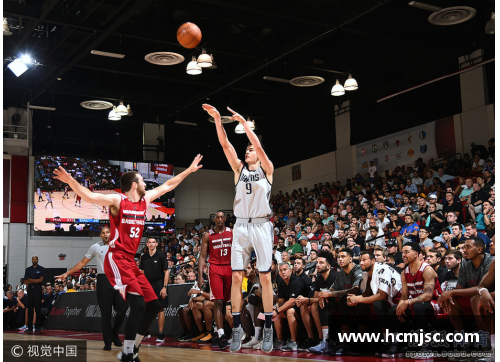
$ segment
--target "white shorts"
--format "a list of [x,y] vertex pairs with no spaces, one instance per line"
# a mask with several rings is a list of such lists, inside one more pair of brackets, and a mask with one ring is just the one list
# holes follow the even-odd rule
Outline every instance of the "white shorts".
[[269,272],[272,266],[273,244],[274,239],[272,223],[268,221],[261,223],[248,223],[246,219],[237,219],[233,231],[233,242],[231,250],[231,266],[233,271],[244,271],[250,261],[252,250],[256,252],[256,266],[259,272]]

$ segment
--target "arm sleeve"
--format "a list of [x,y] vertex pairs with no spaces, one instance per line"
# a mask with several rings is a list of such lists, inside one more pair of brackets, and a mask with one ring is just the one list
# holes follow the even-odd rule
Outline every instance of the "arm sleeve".
[[358,286],[358,288],[360,284],[362,279],[363,273],[362,269],[359,267],[355,267],[354,276],[353,287]]
[[85,256],[87,259],[92,260],[94,258],[96,250],[95,244],[91,246]]

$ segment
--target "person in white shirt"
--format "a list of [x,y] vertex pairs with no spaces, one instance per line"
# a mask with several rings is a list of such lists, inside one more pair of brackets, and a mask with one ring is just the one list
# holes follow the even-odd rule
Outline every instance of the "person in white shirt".
[[368,172],[370,173],[370,177],[373,178],[374,178],[375,174],[377,171],[377,167],[375,166],[373,161],[370,161],[369,164],[370,166]]
[[485,160],[481,158],[479,154],[475,154],[474,156],[472,168],[472,171],[480,171],[484,168],[485,162]]

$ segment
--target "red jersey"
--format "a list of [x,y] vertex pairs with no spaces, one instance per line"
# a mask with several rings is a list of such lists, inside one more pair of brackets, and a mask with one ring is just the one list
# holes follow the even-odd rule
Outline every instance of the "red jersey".
[[230,228],[226,227],[222,233],[217,233],[212,229],[208,231],[209,235],[208,251],[209,253],[209,261],[210,265],[222,265],[231,264],[232,231]]
[[91,186],[90,184],[89,189],[92,193],[94,189],[92,184]]
[[[425,267],[431,267],[428,263],[423,262],[421,266],[417,272],[414,276],[411,275],[409,265],[404,270],[406,283],[409,291],[409,295],[410,299],[415,298],[419,296],[425,292],[423,287],[424,281],[423,274]],[[437,278],[436,277],[432,300],[437,300],[442,293],[441,287]]]
[[109,247],[109,252],[122,252],[133,255],[137,252],[144,228],[147,205],[143,197],[137,202],[130,201],[125,195],[121,195],[122,199],[120,203],[120,207],[118,215],[115,217],[110,217],[110,240],[115,242],[114,247]]

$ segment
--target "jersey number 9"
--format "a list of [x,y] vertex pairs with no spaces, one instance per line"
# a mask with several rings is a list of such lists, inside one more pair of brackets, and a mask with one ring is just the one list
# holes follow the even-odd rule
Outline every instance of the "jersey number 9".
[[246,186],[247,194],[251,194],[252,192],[252,184],[250,183],[246,183]]

